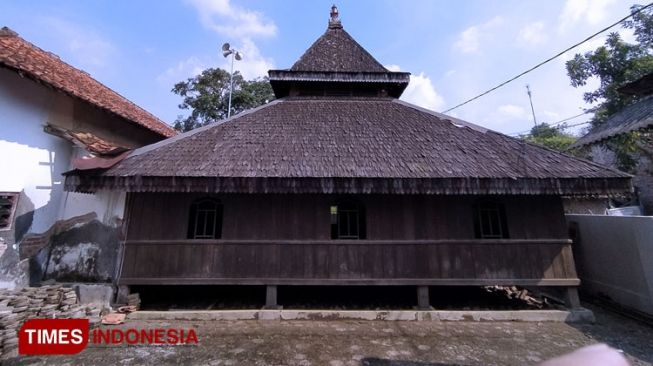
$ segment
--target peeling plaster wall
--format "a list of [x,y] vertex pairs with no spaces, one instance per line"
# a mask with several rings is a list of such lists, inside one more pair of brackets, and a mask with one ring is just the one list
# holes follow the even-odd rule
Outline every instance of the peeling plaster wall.
[[51,279],[67,282],[112,282],[115,277],[119,258],[121,227],[115,227],[103,224],[96,219],[87,223],[78,225],[69,230],[53,236],[47,245],[40,250],[37,255],[31,258],[30,266],[32,283]]
[[[105,129],[94,127],[104,136],[119,136],[131,146],[141,146],[153,139],[148,132],[118,131],[114,122],[120,126],[127,123],[119,118],[86,106],[81,107],[79,102],[64,94],[20,76],[12,71],[0,68],[0,157],[0,192],[20,192],[13,225],[7,230],[0,230],[0,288],[24,287],[27,283],[27,260],[21,261],[18,254],[21,240],[28,235],[46,232],[58,220],[95,212],[101,226],[91,226],[103,233],[109,228],[116,231],[121,224],[124,210],[125,194],[118,192],[100,192],[96,195],[64,192],[62,173],[71,169],[72,158],[87,155],[86,151],[61,138],[44,132],[43,128],[48,123],[63,126],[90,126],[101,117],[104,124],[113,126]],[[71,255],[62,254],[64,263],[68,263]],[[90,277],[98,278],[106,276],[97,274]],[[94,241],[108,246],[106,241]],[[113,255],[105,250],[102,255]],[[109,245],[117,245],[117,240]],[[78,249],[67,246],[74,251]]]

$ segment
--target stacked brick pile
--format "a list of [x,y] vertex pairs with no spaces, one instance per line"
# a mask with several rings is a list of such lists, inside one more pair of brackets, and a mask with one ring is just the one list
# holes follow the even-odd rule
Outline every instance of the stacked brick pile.
[[74,289],[65,287],[59,284],[39,287],[31,287],[18,290],[0,290],[0,354],[3,359],[17,355],[18,332],[23,323],[29,319],[42,318],[88,318],[92,325],[99,324],[102,309],[95,306],[78,304],[77,297]]

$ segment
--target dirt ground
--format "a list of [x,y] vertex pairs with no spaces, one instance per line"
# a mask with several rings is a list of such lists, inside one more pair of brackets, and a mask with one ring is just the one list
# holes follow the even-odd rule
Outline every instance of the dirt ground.
[[198,346],[134,346],[110,348],[89,348],[74,356],[27,357],[11,359],[3,364],[12,365],[155,365],[315,365],[414,366],[439,365],[528,365],[569,352],[582,346],[602,342],[622,350],[633,365],[653,365],[653,328],[599,308],[590,307],[595,313],[598,323],[579,325],[558,323],[440,322],[326,321],[227,321],[199,322],[131,321],[123,327],[150,328],[160,327],[193,328],[198,332],[199,342]]

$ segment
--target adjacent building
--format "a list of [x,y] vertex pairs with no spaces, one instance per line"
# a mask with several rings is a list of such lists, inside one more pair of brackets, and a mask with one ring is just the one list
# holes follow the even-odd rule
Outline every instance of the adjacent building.
[[618,91],[624,95],[634,97],[634,102],[611,116],[602,124],[578,140],[571,148],[588,148],[592,160],[607,166],[617,167],[617,156],[605,145],[609,140],[618,138],[623,135],[631,133],[639,133],[638,146],[633,153],[633,158],[636,162],[633,168],[634,174],[633,183],[637,191],[637,197],[643,215],[653,215],[653,140],[650,133],[653,128],[653,72],[621,87]]
[[[73,169],[73,160],[89,155],[106,158],[113,158],[130,150],[159,141],[177,134],[167,124],[94,79],[87,73],[71,66],[52,53],[41,49],[20,37],[17,33],[5,27],[0,30],[0,157],[0,285],[13,286],[8,271],[13,271],[22,238],[31,233],[38,234],[48,232],[57,221],[94,212],[98,220],[108,225],[123,216],[125,193],[116,191],[98,192],[95,196],[63,191],[63,172]],[[20,249],[23,258],[33,255],[48,241],[39,241],[35,246],[25,245]]]

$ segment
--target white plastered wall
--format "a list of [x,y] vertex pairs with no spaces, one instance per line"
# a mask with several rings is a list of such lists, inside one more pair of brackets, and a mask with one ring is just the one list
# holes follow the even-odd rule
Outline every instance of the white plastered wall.
[[104,192],[94,195],[64,192],[63,188],[64,178],[61,174],[71,168],[71,161],[74,156],[80,156],[86,153],[83,149],[77,148],[64,139],[44,132],[43,127],[48,123],[54,123],[58,125],[73,125],[74,119],[72,98],[62,93],[28,79],[22,78],[15,72],[5,69],[0,69],[0,192],[23,192],[20,203],[33,211],[33,218],[28,233],[42,233],[58,220],[96,211],[98,219],[108,224],[113,222],[114,217],[123,217],[125,195],[119,192]]

